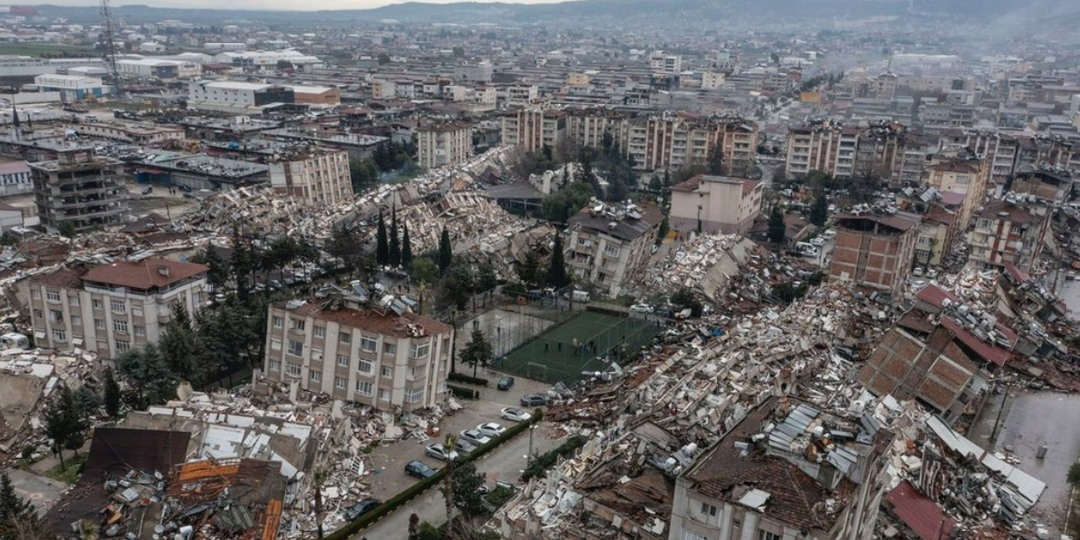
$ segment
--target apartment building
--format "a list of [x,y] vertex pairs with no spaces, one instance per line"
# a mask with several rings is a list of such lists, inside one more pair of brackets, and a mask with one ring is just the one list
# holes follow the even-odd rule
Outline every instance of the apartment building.
[[26,160],[0,161],[0,196],[16,195],[31,192],[33,188],[32,172]]
[[898,212],[892,215],[840,215],[835,218],[837,234],[829,275],[830,279],[855,283],[862,286],[894,292],[899,291],[911,269],[912,265],[920,220],[919,216]]
[[448,122],[444,123],[422,125],[417,130],[418,161],[420,166],[429,169],[450,165],[455,165],[467,162],[473,154],[473,132],[471,124],[460,122]]
[[668,540],[867,540],[872,539],[885,486],[885,450],[892,438],[891,431],[880,428],[870,412],[852,416],[849,411],[827,411],[791,398],[763,397],[759,406],[753,409],[676,480]]
[[612,110],[604,108],[581,108],[579,109],[567,109],[566,138],[576,147],[583,147],[602,148],[605,135],[610,135],[613,142],[619,144],[620,148],[626,149],[628,121],[632,116],[629,112]]
[[331,206],[351,201],[353,197],[353,192],[348,152],[343,150],[334,150],[308,146],[287,154],[277,156],[267,162],[270,184],[277,192],[286,194],[304,204],[315,207]]
[[500,87],[497,91],[498,98],[504,106],[511,107],[524,107],[529,105],[539,98],[539,89],[538,85],[512,84],[504,87]]
[[124,162],[116,159],[96,156],[94,147],[65,147],[57,150],[58,159],[54,161],[43,161],[30,164],[34,193],[41,224],[56,230],[64,222],[72,223],[78,232],[94,227],[119,224],[123,213],[127,212],[127,192],[125,186],[123,168]]
[[803,177],[816,170],[838,177],[851,177],[854,173],[859,134],[859,129],[855,126],[845,126],[838,122],[826,120],[790,128],[788,135],[788,151],[785,171],[789,178]]
[[639,208],[633,205],[621,206],[603,206],[583,209],[568,220],[570,238],[565,247],[565,258],[577,281],[589,283],[597,292],[614,297],[619,296],[626,281],[647,262],[662,215],[656,207]]
[[955,153],[949,153],[932,156],[927,167],[928,176],[927,185],[943,193],[949,192],[963,195],[964,199],[958,211],[958,228],[965,231],[970,224],[973,213],[986,197],[989,174],[989,166],[988,162],[965,151]]
[[104,358],[117,358],[129,350],[158,342],[166,324],[171,320],[173,304],[180,303],[193,315],[205,304],[206,266],[157,258],[147,258],[137,261],[122,261],[90,267],[74,266],[39,275],[24,281],[22,294],[28,298],[35,341],[39,347],[61,350],[75,348],[93,351]]
[[1035,167],[1024,165],[1017,171],[1011,185],[1011,191],[1017,194],[1023,194],[1032,196],[1047,205],[1060,205],[1066,203],[1070,197],[1075,179],[1068,170],[1057,167]]
[[653,73],[666,74],[678,74],[682,72],[682,58],[678,55],[670,55],[658,54],[650,57],[649,62],[650,68]]
[[565,137],[566,123],[566,112],[558,109],[525,108],[503,115],[501,127],[503,144],[510,145],[517,145],[530,152],[538,152],[545,146],[553,149],[561,143]]
[[343,290],[333,293],[331,298],[311,302],[295,300],[273,304],[268,309],[268,330],[264,376],[271,380],[281,382],[295,382],[303,389],[362,404],[384,411],[410,411],[433,406],[444,400],[454,329],[449,325],[412,313],[397,300],[385,307],[379,302],[370,302],[366,292],[355,284],[352,291]]
[[123,122],[99,123],[83,123],[70,125],[66,128],[83,136],[113,140],[143,145],[161,144],[171,140],[182,140],[186,137],[184,128],[158,125],[132,124]]
[[1036,209],[1037,203],[1024,203],[1009,195],[1006,199],[989,201],[976,215],[974,226],[968,234],[970,249],[968,259],[978,267],[987,268],[999,268],[1008,263],[1025,272],[1030,272],[1042,249],[1043,243],[1050,219],[1050,213],[1044,208]]
[[718,231],[727,234],[743,234],[751,229],[754,221],[760,213],[763,190],[763,185],[760,181],[738,178],[707,175],[698,175],[671,188],[672,199],[669,217],[671,228],[681,232],[697,231],[710,233]]

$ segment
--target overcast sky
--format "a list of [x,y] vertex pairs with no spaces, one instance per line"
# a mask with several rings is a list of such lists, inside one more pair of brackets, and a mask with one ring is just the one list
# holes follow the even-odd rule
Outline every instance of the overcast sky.
[[[301,10],[305,11],[347,9],[364,9],[405,2],[401,0],[227,0],[112,0],[112,6],[133,5],[146,5],[158,7],[228,9],[277,10]],[[58,5],[99,5],[98,1],[76,0],[54,0],[47,3]],[[564,0],[498,0],[503,2],[524,4],[560,2]],[[415,0],[433,3],[455,3],[463,0]],[[471,0],[473,1],[488,2],[494,0]]]

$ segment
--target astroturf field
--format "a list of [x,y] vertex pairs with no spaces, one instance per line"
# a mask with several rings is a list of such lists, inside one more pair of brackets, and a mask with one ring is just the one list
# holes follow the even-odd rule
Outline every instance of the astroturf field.
[[609,371],[609,359],[621,363],[638,352],[641,346],[650,342],[660,329],[655,322],[634,318],[627,318],[589,311],[584,312],[543,332],[512,351],[497,363],[496,367],[503,371],[533,379],[552,383],[560,381],[567,385],[582,379],[582,371]]

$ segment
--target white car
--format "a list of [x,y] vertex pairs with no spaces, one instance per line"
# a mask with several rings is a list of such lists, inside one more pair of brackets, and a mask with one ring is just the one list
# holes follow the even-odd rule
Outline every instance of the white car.
[[643,303],[639,303],[631,306],[630,310],[637,313],[648,314],[653,313],[654,309],[652,306]]
[[821,236],[827,239],[831,239],[835,237],[836,233],[835,229],[828,229],[821,233]]
[[458,459],[458,454],[455,450],[450,450],[440,443],[435,443],[427,445],[425,452],[427,455],[443,461],[452,461]]
[[916,267],[913,271],[913,275],[917,277],[923,276],[924,272],[924,271],[923,267],[919,266],[920,267]]
[[825,243],[825,239],[819,236],[814,238],[810,240],[810,244],[819,247],[823,246]]
[[491,422],[477,425],[476,430],[488,437],[496,437],[505,431],[504,427],[497,423]]
[[531,415],[522,409],[515,407],[506,407],[501,410],[500,416],[504,419],[516,422],[523,422],[531,419]]
[[466,441],[475,446],[480,446],[486,444],[491,441],[491,439],[476,429],[462,431],[460,434],[461,438]]

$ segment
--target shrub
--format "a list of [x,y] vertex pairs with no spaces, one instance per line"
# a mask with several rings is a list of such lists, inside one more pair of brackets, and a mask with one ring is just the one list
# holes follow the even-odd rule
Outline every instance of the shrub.
[[487,386],[489,382],[487,378],[473,377],[462,373],[454,372],[448,375],[447,378],[450,381],[481,386]]
[[479,391],[474,389],[451,385],[448,384],[447,387],[454,396],[459,398],[472,400],[479,399]]
[[521,476],[522,480],[526,481],[532,478],[544,475],[548,469],[556,464],[559,458],[570,455],[583,445],[585,440],[582,436],[574,436],[558,447],[538,456],[532,460]]

